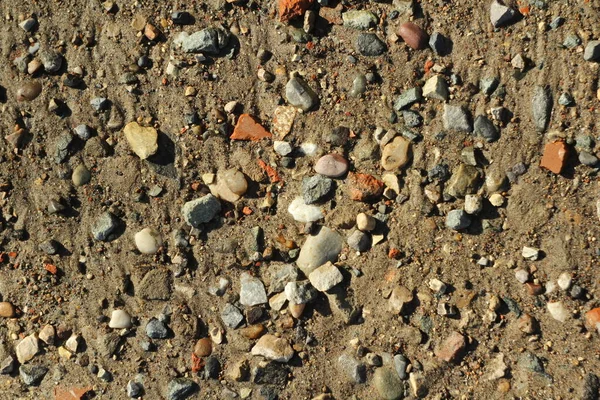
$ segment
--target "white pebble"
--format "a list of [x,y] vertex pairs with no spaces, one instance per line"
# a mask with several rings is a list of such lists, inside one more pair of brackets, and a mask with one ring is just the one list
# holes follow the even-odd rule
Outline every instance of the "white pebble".
[[143,254],[155,254],[162,245],[162,240],[161,236],[159,232],[152,228],[145,228],[135,234],[135,243],[138,250]]
[[308,222],[313,222],[323,218],[323,215],[320,208],[318,206],[305,204],[305,203],[302,197],[296,197],[290,204],[288,208],[288,212],[293,216],[294,220],[305,223]]
[[111,315],[111,318],[109,323],[109,327],[113,329],[120,329],[131,328],[132,324],[131,316],[124,310],[114,310]]
[[551,316],[555,319],[561,322],[565,322],[568,318],[570,314],[568,310],[566,308],[562,303],[563,302],[548,302],[547,304],[547,308]]
[[532,261],[535,261],[539,259],[540,251],[539,249],[531,247],[525,246],[522,250],[522,255],[524,259]]
[[559,286],[561,290],[567,290],[571,287],[572,279],[572,275],[568,272],[562,272],[557,281],[558,285]]
[[483,207],[483,203],[481,197],[477,195],[465,195],[464,211],[467,213],[472,215],[477,214],[481,211]]
[[364,213],[359,213],[356,218],[356,220],[357,228],[362,231],[371,231],[375,228],[376,224],[376,222],[375,218]]
[[515,277],[519,282],[524,284],[525,283],[529,280],[529,272],[523,269],[519,269],[515,271]]
[[301,152],[306,156],[311,156],[317,153],[318,147],[319,146],[313,143],[302,143],[300,147]]
[[447,285],[443,282],[438,279],[434,278],[429,281],[428,285],[431,290],[436,293],[443,294],[445,293],[447,289]]
[[278,154],[282,156],[286,156],[292,152],[292,147],[290,143],[285,141],[274,141],[273,143],[274,151]]
[[490,203],[495,207],[501,207],[504,203],[504,198],[501,194],[497,193],[493,194],[489,197],[489,199]]

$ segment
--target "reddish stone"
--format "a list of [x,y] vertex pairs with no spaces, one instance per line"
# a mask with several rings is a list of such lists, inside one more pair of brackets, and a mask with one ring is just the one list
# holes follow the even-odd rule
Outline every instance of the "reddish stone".
[[596,308],[592,309],[585,314],[585,318],[586,324],[587,325],[589,329],[597,330],[599,328],[597,327],[600,322],[600,307]]
[[319,10],[319,16],[326,20],[328,23],[336,25],[343,25],[342,13],[343,7],[340,2],[335,8],[325,7],[321,7]]
[[249,114],[242,114],[239,118],[230,139],[235,140],[248,140],[257,141],[264,138],[269,138],[273,136]]
[[349,173],[348,177],[349,189],[349,195],[352,200],[359,201],[366,201],[378,199],[383,194],[384,188],[384,183],[371,175],[358,173]]
[[560,174],[566,162],[568,154],[568,147],[564,142],[560,141],[550,143],[546,144],[541,162],[540,163],[540,167],[544,168],[556,174]]
[[308,10],[313,4],[315,0],[279,0],[278,4],[279,8],[280,22],[287,22],[292,19],[303,16],[306,10]]
[[54,387],[54,400],[79,400],[85,395],[92,390],[92,387],[80,388],[71,388],[67,389],[58,387]]
[[408,46],[416,50],[427,48],[429,36],[422,28],[415,24],[410,22],[406,22],[401,25],[398,31],[398,34],[404,41]]
[[461,334],[457,332],[452,332],[448,338],[435,350],[435,354],[437,358],[443,361],[449,362],[453,362],[458,360],[462,354],[463,351],[466,346],[466,341],[465,337]]
[[544,293],[544,288],[543,286],[539,284],[536,284],[529,282],[524,285],[527,287],[527,290],[530,295],[540,295]]

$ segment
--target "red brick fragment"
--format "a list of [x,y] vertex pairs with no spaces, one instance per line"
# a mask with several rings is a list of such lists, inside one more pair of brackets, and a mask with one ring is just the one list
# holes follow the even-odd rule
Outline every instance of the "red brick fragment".
[[349,173],[348,177],[349,189],[349,195],[352,200],[359,201],[366,201],[375,200],[383,195],[384,187],[384,183],[371,175],[359,173]]
[[257,122],[255,118],[248,114],[240,115],[230,139],[235,140],[248,140],[257,141],[264,138],[271,138],[272,134],[267,131],[262,125]]
[[306,10],[312,7],[314,0],[279,0],[278,4],[279,8],[279,14],[281,22],[287,22],[295,18],[299,18],[303,16]]
[[568,154],[568,147],[564,142],[560,141],[556,141],[551,143],[546,144],[541,162],[540,163],[540,167],[544,168],[556,174],[560,174],[566,162]]

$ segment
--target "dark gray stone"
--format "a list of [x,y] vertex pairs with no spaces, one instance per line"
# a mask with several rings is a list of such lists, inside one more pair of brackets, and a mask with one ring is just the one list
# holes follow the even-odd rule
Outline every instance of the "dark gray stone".
[[327,197],[333,188],[333,180],[322,175],[318,174],[311,177],[305,177],[302,182],[302,191],[304,202],[307,204],[319,203]]
[[[580,38],[576,34],[572,33],[566,36],[562,44],[565,48],[571,49],[576,47],[580,45],[582,42]],[[585,51],[584,53],[584,58],[585,56]]]
[[379,56],[387,51],[387,47],[384,42],[381,41],[376,34],[370,33],[362,33],[357,36],[356,42],[356,47],[359,53],[365,56]]
[[395,369],[400,379],[405,380],[408,378],[408,373],[407,375],[406,369],[409,364],[409,360],[404,356],[401,354],[396,354],[393,359]]
[[534,124],[540,133],[545,131],[549,123],[552,109],[552,95],[549,87],[535,86],[532,99],[532,116]]
[[168,383],[167,392],[167,400],[183,400],[188,398],[198,390],[198,386],[195,382],[190,379],[186,378],[175,378]]
[[40,250],[47,254],[48,255],[54,255],[58,253],[60,247],[58,242],[52,239],[50,239],[43,242],[38,246]]
[[127,385],[127,393],[128,397],[132,398],[136,398],[141,397],[144,391],[142,384],[134,381],[129,381]]
[[488,96],[490,96],[497,88],[499,84],[499,80],[497,76],[493,76],[491,77],[485,77],[480,80],[480,89],[482,93]]
[[214,55],[218,55],[221,50],[226,47],[229,41],[230,35],[229,33],[223,30],[214,28],[207,28],[200,31],[196,32],[183,39],[182,46],[183,50],[188,53],[204,53]]
[[54,158],[55,164],[61,164],[66,160],[70,153],[70,146],[73,140],[73,135],[69,132],[63,132],[58,138],[56,144],[56,148]]
[[102,241],[107,241],[111,233],[117,228],[119,224],[119,220],[116,216],[109,212],[105,212],[100,215],[92,225],[92,234],[95,240]]
[[168,336],[168,330],[164,323],[157,319],[152,318],[147,324],[145,330],[148,337],[152,339],[166,339]]
[[34,386],[39,385],[47,373],[49,369],[43,366],[33,365],[22,365],[19,369],[19,374],[24,384],[28,386]]
[[484,115],[480,115],[475,118],[474,124],[474,134],[483,138],[488,142],[492,142],[498,140],[499,136],[499,132],[495,125]]
[[423,100],[422,93],[422,89],[419,87],[415,87],[405,91],[400,95],[399,95],[394,104],[394,109],[398,111],[402,110],[409,107],[413,104],[419,102]]
[[440,33],[436,31],[434,31],[429,40],[429,45],[432,50],[437,54],[441,56],[445,56],[451,54],[453,44],[451,40]]
[[589,41],[585,48],[584,53],[584,60],[589,61],[599,62],[600,60],[600,40]]

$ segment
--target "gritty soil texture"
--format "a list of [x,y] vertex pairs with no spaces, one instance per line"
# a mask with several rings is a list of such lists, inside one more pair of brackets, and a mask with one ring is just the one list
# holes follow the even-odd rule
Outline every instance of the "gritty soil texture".
[[[349,354],[365,364],[364,353],[386,355],[403,354],[410,362],[414,378],[421,377],[419,397],[431,399],[594,399],[591,374],[600,374],[600,334],[584,324],[584,313],[600,305],[597,168],[578,163],[577,136],[598,137],[598,63],[583,61],[585,44],[600,36],[600,2],[592,0],[513,2],[522,15],[506,27],[493,29],[488,1],[415,1],[414,11],[393,13],[408,2],[349,1],[324,7],[307,1],[318,16],[307,43],[296,43],[290,29],[302,28],[302,18],[282,23],[276,1],[115,1],[111,9],[99,1],[3,0],[0,4],[2,27],[0,38],[0,190],[1,300],[17,307],[16,318],[0,318],[0,362],[13,353],[18,342],[49,324],[81,336],[82,343],[70,359],[58,353],[69,334],[46,346],[27,364],[47,366],[50,370],[38,386],[26,386],[16,370],[0,377],[0,399],[68,399],[55,394],[55,388],[89,388],[88,398],[124,399],[128,380],[143,381],[144,399],[166,399],[170,380],[188,376],[200,385],[191,398],[222,399],[245,388],[253,388],[250,398],[311,399],[327,391],[335,399],[379,399],[371,378],[378,366],[367,366],[366,383],[354,383],[338,366],[339,355]],[[261,305],[266,332],[286,338],[296,352],[289,362],[267,367],[267,379],[252,371],[264,360],[249,353],[256,341],[223,324],[220,315],[226,303],[237,304],[248,317],[248,308],[238,304],[241,273],[249,272],[268,284],[270,264],[293,263],[309,229],[288,214],[288,205],[302,193],[302,178],[314,175],[314,165],[323,154],[340,153],[350,162],[350,171],[382,178],[381,149],[373,137],[377,127],[403,132],[403,113],[392,109],[398,94],[424,83],[438,72],[450,85],[450,104],[464,106],[473,117],[504,106],[510,117],[494,123],[500,128],[499,140],[489,143],[473,135],[443,129],[444,101],[428,99],[409,107],[423,117],[423,125],[410,129],[422,137],[411,144],[410,163],[393,172],[401,179],[399,196],[351,200],[348,175],[335,179],[335,192],[318,205],[326,217],[314,224],[331,227],[342,235],[345,244],[337,262],[345,277],[341,287],[360,311],[349,323],[333,309],[326,295],[320,292],[299,317]],[[464,200],[444,196],[444,180],[428,179],[428,170],[445,163],[452,174],[463,162],[461,151],[475,145],[481,177],[477,189],[485,204],[468,229],[457,232],[445,227],[446,213],[463,207]],[[285,85],[296,71],[320,97],[314,110],[297,113],[289,135],[256,141],[229,140],[239,114],[249,114],[271,133],[275,108],[286,104]],[[235,204],[224,201],[218,217],[194,230],[182,219],[182,204],[210,193],[202,175],[234,168],[244,173],[249,190]],[[379,23],[370,30],[388,45],[381,56],[362,56],[354,46],[360,31],[341,24],[340,11],[365,10],[375,13]],[[180,32],[194,33],[210,26],[231,31],[228,47],[202,60],[172,44]],[[451,51],[443,57],[428,49],[412,50],[396,35],[401,23],[411,20],[430,34],[437,30],[452,41]],[[131,120],[158,129],[158,153],[143,161],[131,150],[122,129]],[[377,233],[385,238],[361,254],[345,245],[360,211],[379,218]],[[41,52],[61,53],[64,62],[57,72],[22,73],[13,62],[38,42]],[[192,360],[195,343],[216,326],[226,338],[211,348],[222,369],[217,379],[204,377],[202,360]],[[540,134],[532,119],[532,98],[536,85],[550,88],[553,105],[547,129]],[[559,175],[539,167],[546,143],[563,139],[570,153]],[[134,243],[134,234],[146,227],[157,229],[165,243],[156,255],[141,254]],[[105,242],[92,238],[93,223],[107,210],[117,217],[120,224]],[[91,139],[72,138],[66,157],[56,160],[60,137],[82,123],[94,128]],[[451,363],[442,360],[437,351],[455,331],[465,336],[467,345]],[[388,310],[390,292],[400,284],[415,294],[412,303],[396,316]],[[163,313],[170,313],[168,339],[148,339],[145,323]],[[134,327],[125,332],[107,327],[114,309],[125,309],[134,319]],[[579,299],[552,284],[566,271],[585,292]],[[235,382],[225,373],[232,364],[247,359],[252,373],[246,381]],[[41,94],[31,101],[17,102],[17,90],[33,80],[42,84]],[[482,78],[497,77],[506,95],[486,95],[479,90]],[[137,15],[161,31],[153,42],[131,25]],[[273,139],[288,141],[294,148],[292,164],[273,151]],[[528,335],[518,326],[519,313],[529,314],[539,322],[539,330]],[[560,301],[570,314],[564,323],[550,316],[546,303]],[[75,187],[70,175],[82,163],[91,171],[91,181]],[[100,343],[114,331],[123,336],[113,355],[107,354]],[[488,379],[495,358],[502,352],[506,366],[504,376]],[[350,96],[356,75],[371,75],[363,94]],[[194,18],[189,25],[172,24],[171,12],[184,9]],[[207,292],[223,277],[232,282],[223,296],[213,296]],[[83,81],[77,88],[67,87],[63,80],[79,66]],[[524,245],[542,250],[539,261],[525,260],[521,254]],[[254,226],[263,228],[264,242],[258,250],[250,245]],[[448,286],[446,294],[434,294],[427,284],[437,278]],[[95,111],[89,103],[99,96],[111,101],[108,110]],[[57,254],[48,255],[39,245],[51,239],[59,243]],[[582,43],[570,49],[561,45],[568,34],[578,34]],[[510,64],[519,53],[531,62],[522,72]],[[574,105],[566,108],[556,102],[562,92],[572,93]],[[529,287],[514,278],[517,267],[530,272]],[[104,367],[113,376],[109,382],[100,379],[92,366]],[[439,302],[457,308],[454,316],[439,315]],[[38,24],[27,33],[18,23],[33,16]],[[495,192],[502,194],[505,204],[495,207],[487,200]],[[189,245],[176,245],[172,232],[180,229]],[[304,155],[299,147],[310,142],[318,147],[314,154]],[[406,398],[418,398],[408,380],[403,381]],[[526,355],[534,355],[544,368],[528,367]],[[257,77],[260,67],[274,75],[272,82]],[[53,200],[66,207],[56,214],[48,211]],[[556,30],[548,27],[557,15],[566,19]],[[137,61],[146,54],[152,66],[139,69]],[[533,284],[540,284],[548,293],[530,295]],[[6,137],[18,130],[22,135],[17,146]],[[64,105],[55,113],[48,109],[53,98]],[[500,298],[500,308],[490,311],[490,298]],[[273,54],[267,61],[258,58],[260,48]],[[239,103],[232,113],[223,110],[231,100]],[[490,191],[493,182],[504,178],[505,185]],[[198,121],[188,122],[184,115],[197,112]],[[143,341],[153,342],[154,351],[143,350]],[[167,73],[169,62],[179,69],[176,75]],[[264,207],[266,196],[275,199],[273,207]],[[524,166],[521,176],[511,172]]]

